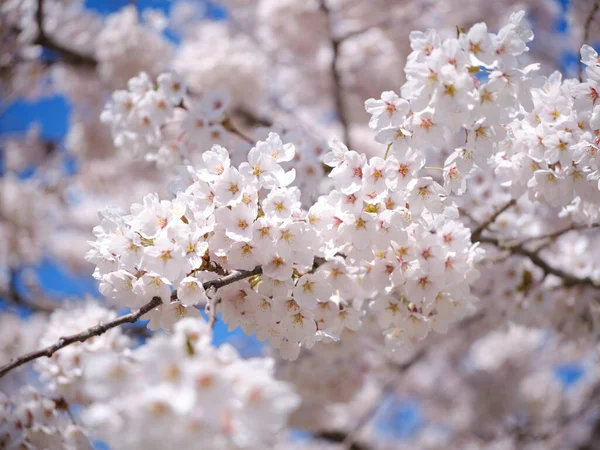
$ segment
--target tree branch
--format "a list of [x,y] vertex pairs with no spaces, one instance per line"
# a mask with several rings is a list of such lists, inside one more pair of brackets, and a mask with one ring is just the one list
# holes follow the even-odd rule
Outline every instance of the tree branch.
[[573,224],[565,228],[549,233],[543,235],[530,237],[525,239],[521,241],[521,244],[528,242],[544,240],[549,239],[554,239],[563,235],[571,231],[581,231],[600,227],[600,223],[593,223],[595,224],[587,225]]
[[262,266],[258,266],[253,269],[249,271],[247,270],[241,270],[233,271],[229,274],[219,279],[208,281],[202,284],[205,290],[213,289],[217,290],[225,286],[250,277],[256,275],[262,274]]
[[225,129],[227,131],[237,136],[252,146],[255,145],[256,141],[244,133],[238,128],[233,124],[230,118],[226,118],[222,123],[222,125]]
[[[153,297],[151,301],[144,305],[139,309],[103,324],[99,324],[89,328],[83,332],[69,336],[63,337],[56,343],[43,349],[29,353],[17,358],[0,368],[0,378],[10,371],[26,363],[41,357],[50,357],[59,350],[71,344],[79,342],[83,342],[94,336],[98,336],[106,332],[111,329],[126,323],[134,323],[142,316],[163,303],[161,297]],[[203,286],[205,290],[214,289],[216,290],[227,285],[258,274],[262,273],[262,268],[259,266],[250,271],[235,271],[222,278],[205,282]]]
[[320,8],[324,13],[327,18],[329,39],[331,43],[333,54],[330,67],[330,71],[333,85],[333,92],[336,110],[338,118],[343,130],[343,142],[350,148],[352,147],[350,139],[348,114],[344,103],[342,82],[338,65],[339,64],[340,48],[342,41],[334,36],[331,12],[330,8],[326,4],[326,0],[321,0],[320,4]]
[[0,298],[3,299],[13,305],[25,307],[33,311],[44,313],[50,313],[57,309],[57,305],[50,301],[44,298],[33,300],[22,295],[20,293],[17,287],[18,271],[14,268],[10,270],[8,289],[5,291],[0,291]]
[[500,242],[498,238],[488,237],[479,237],[476,241],[493,245],[501,249],[507,250],[512,254],[526,257],[530,259],[534,264],[542,269],[546,275],[550,274],[561,278],[565,287],[582,286],[588,286],[596,289],[600,289],[600,284],[589,277],[580,278],[552,266],[542,258],[540,256],[537,251],[532,251],[525,248],[522,244],[504,245]]
[[497,210],[485,221],[478,226],[476,228],[472,233],[472,241],[478,241],[480,237],[482,232],[486,229],[505,211],[516,204],[516,200],[512,199]]
[[[558,277],[562,279],[564,287],[581,286],[585,286],[600,289],[600,284],[589,277],[581,278],[554,267],[544,260],[539,254],[539,250],[530,250],[525,247],[526,242],[530,241],[531,239],[526,240],[520,243],[512,244],[502,244],[499,238],[481,236],[482,232],[486,229],[505,211],[517,202],[513,199],[501,207],[484,222],[475,228],[472,232],[471,238],[472,242],[478,242],[490,244],[507,251],[513,255],[523,256],[529,258],[534,264],[542,269],[546,276],[550,274]],[[538,239],[550,238],[555,237],[572,230],[581,228],[574,225],[565,229],[541,237]]]
[[41,357],[50,357],[59,350],[67,346],[77,342],[83,342],[94,336],[98,336],[106,332],[111,329],[126,323],[131,323],[135,322],[143,315],[162,304],[162,298],[153,296],[152,300],[137,310],[106,323],[93,326],[80,333],[60,338],[56,343],[43,349],[29,353],[17,358],[4,366],[0,367],[0,379],[10,371],[26,363]]
[[42,46],[51,51],[58,53],[64,61],[72,65],[82,67],[95,68],[99,62],[91,56],[81,54],[63,46],[55,41],[45,33],[43,26],[44,12],[44,0],[38,0],[36,15],[35,17],[38,28],[38,35],[35,40],[34,44]]

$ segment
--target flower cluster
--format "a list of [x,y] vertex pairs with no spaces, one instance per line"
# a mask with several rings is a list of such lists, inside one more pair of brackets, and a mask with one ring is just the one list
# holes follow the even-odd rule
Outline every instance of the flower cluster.
[[[84,342],[71,345],[47,358],[36,361],[35,368],[40,373],[40,378],[57,397],[62,398],[70,403],[84,405],[89,404],[89,399],[85,396],[83,388],[85,378],[83,371],[83,361],[86,355],[108,351],[122,354],[131,344],[130,339],[124,335],[120,328],[114,328],[101,335],[93,337]],[[72,310],[57,310],[50,317],[47,329],[39,341],[40,346],[45,347],[53,344],[58,341],[61,337],[79,333],[99,323],[105,323],[115,318],[116,312],[106,309],[95,303],[89,303]]]
[[211,345],[210,327],[200,319],[189,318],[178,322],[172,335],[157,335],[127,357],[120,357],[112,352],[90,355],[86,360],[87,390],[98,400],[84,413],[84,422],[115,450],[135,448],[204,448],[217,449],[269,448],[278,431],[285,425],[289,414],[298,405],[298,398],[287,383],[276,381],[272,376],[272,359],[241,359],[232,347],[226,345],[216,348]]
[[439,149],[453,143],[457,146],[444,163],[444,187],[460,195],[466,190],[466,179],[475,167],[485,167],[490,157],[498,152],[500,142],[506,138],[506,125],[524,110],[532,111],[531,87],[539,85],[541,78],[535,75],[540,66],[535,64],[521,69],[517,63],[517,57],[528,50],[526,43],[533,38],[533,33],[523,24],[524,12],[512,14],[509,22],[497,34],[489,33],[484,23],[478,23],[457,37],[442,40],[437,31],[412,32],[410,37],[412,50],[405,67],[407,82],[401,87],[402,98],[392,91],[384,92],[379,100],[370,99],[365,102],[366,111],[371,114],[370,127],[376,132],[375,139],[390,146],[391,153],[404,154],[408,148],[421,148],[432,146]]
[[[376,314],[391,346],[422,340],[432,329],[444,333],[450,323],[472,310],[474,299],[470,292],[470,286],[479,275],[474,266],[480,254],[470,241],[470,230],[456,220],[458,215],[455,207],[447,205],[447,191],[430,177],[421,175],[424,164],[424,155],[410,148],[401,155],[386,158],[372,157],[368,162],[364,155],[349,150],[339,142],[333,142],[331,153],[325,155],[325,163],[333,168],[330,174],[335,187],[328,196],[322,197],[309,211],[309,218],[321,232],[319,236],[326,254],[342,254],[346,256],[345,264],[353,268],[363,297],[370,300],[370,307]],[[340,287],[342,293],[353,296],[345,280]]]
[[600,191],[598,187],[600,156],[597,137],[600,126],[600,107],[597,103],[600,94],[598,53],[585,44],[581,50],[582,60],[586,67],[587,81],[582,83],[574,79],[563,80],[560,72],[554,72],[539,89],[532,89],[533,107],[523,119],[510,123],[510,132],[513,137],[504,147],[500,154],[496,172],[501,181],[510,187],[512,195],[517,197],[526,191],[532,199],[557,207],[565,207],[576,216],[589,223],[598,221],[597,205],[600,201]]
[[60,409],[56,401],[44,396],[31,386],[23,388],[17,393],[9,398],[0,391],[0,447],[10,449],[24,448],[41,449],[91,450],[92,447],[82,429],[72,422]]
[[[300,208],[300,189],[288,185],[294,180],[295,170],[285,171],[280,164],[294,159],[293,144],[283,144],[278,135],[271,133],[265,141],[260,141],[248,152],[248,160],[237,167],[232,166],[228,151],[219,145],[202,154],[203,165],[197,170],[188,167],[174,187],[178,195],[171,201],[161,200],[155,195],[148,195],[142,204],[132,205],[130,216],[122,216],[110,211],[104,212],[102,224],[95,229],[97,240],[87,258],[98,266],[94,275],[101,281],[100,289],[103,294],[116,299],[124,306],[139,306],[155,296],[161,297],[165,303],[149,314],[151,328],[169,328],[179,318],[187,314],[199,314],[192,306],[209,302],[202,283],[215,278],[224,271],[261,269],[261,277],[232,284],[221,289],[219,311],[232,328],[240,324],[249,332],[256,331],[261,340],[267,338],[291,358],[297,357],[300,342],[313,340],[325,330],[338,331],[347,326],[356,327],[358,311],[346,306],[342,299],[332,300],[333,288],[329,281],[340,274],[339,262],[331,262],[317,269],[314,256],[324,256],[319,252],[316,230]],[[176,289],[176,301],[170,302],[172,288]]]
[[[273,132],[249,151],[247,161],[233,168],[227,149],[217,146],[202,154],[203,165],[197,170],[188,167],[173,188],[177,194],[173,201],[160,201],[156,195],[148,195],[141,205],[132,205],[130,217],[107,212],[95,233],[98,239],[87,259],[97,264],[96,274],[105,295],[122,300],[125,306],[135,307],[157,295],[166,303],[150,314],[152,327],[170,328],[177,317],[196,312],[191,306],[209,302],[202,284],[224,271],[261,269],[261,274],[220,289],[218,310],[231,329],[239,325],[248,333],[255,332],[260,339],[267,339],[288,358],[297,358],[300,343],[308,345],[325,337],[336,339],[344,328],[356,330],[360,325],[360,308],[366,298],[380,317],[380,323],[392,343],[415,342],[425,337],[431,328],[444,332],[450,322],[470,311],[473,301],[469,287],[478,274],[473,268],[478,253],[470,243],[470,232],[456,220],[456,208],[445,206],[446,191],[429,177],[419,176],[425,158],[415,150],[385,159],[376,156],[370,160],[335,140],[324,160],[332,169],[330,176],[336,188],[304,212],[300,205],[300,189],[290,186],[296,171],[285,171],[280,164],[294,159],[294,145],[284,143]],[[177,290],[176,301],[170,302],[172,288]]]
[[140,22],[137,9],[132,5],[121,9],[118,13],[110,15],[97,37],[95,44],[95,53],[99,63],[99,70],[101,77],[108,81],[114,86],[122,85],[131,77],[142,71],[146,71],[155,76],[162,71],[168,63],[173,53],[173,48],[165,36],[148,24]]
[[118,148],[163,164],[181,164],[189,160],[192,154],[213,144],[226,144],[227,133],[224,127],[226,110],[230,101],[230,95],[224,91],[206,91],[191,100],[184,83],[176,73],[166,72],[158,76],[156,86],[145,72],[128,81],[128,90],[119,90],[114,92],[110,101],[101,115],[101,120],[111,125],[114,144]]

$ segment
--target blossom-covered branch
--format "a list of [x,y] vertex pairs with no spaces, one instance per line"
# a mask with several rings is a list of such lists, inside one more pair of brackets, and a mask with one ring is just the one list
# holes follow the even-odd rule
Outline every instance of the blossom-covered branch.
[[543,270],[545,274],[553,275],[561,279],[564,287],[571,287],[578,286],[591,287],[596,289],[600,289],[600,283],[590,277],[585,277],[581,278],[573,275],[561,269],[554,267],[540,256],[537,251],[528,250],[525,246],[521,244],[507,245],[503,244],[499,238],[483,236],[478,239],[483,243],[491,244],[514,255],[523,256],[528,258],[537,266]]
[[[78,334],[63,337],[56,343],[43,349],[19,357],[4,366],[0,367],[0,378],[10,371],[26,363],[41,357],[51,357],[54,353],[63,348],[74,343],[83,342],[94,336],[98,336],[113,328],[117,327],[126,323],[134,323],[141,317],[164,303],[161,297],[153,297],[150,301],[138,309],[128,314],[119,317],[109,322],[98,324]],[[206,290],[217,290],[225,286],[261,273],[262,269],[259,266],[252,270],[235,271],[221,278],[205,282],[202,287]]]
[[159,297],[154,297],[152,300],[137,310],[133,311],[114,320],[103,324],[98,324],[80,333],[63,337],[54,344],[45,348],[19,357],[4,366],[0,367],[0,379],[9,372],[14,369],[29,362],[42,357],[51,357],[54,353],[67,346],[79,342],[83,342],[94,336],[98,336],[113,328],[117,327],[123,324],[136,322],[140,317],[160,305],[163,300]]

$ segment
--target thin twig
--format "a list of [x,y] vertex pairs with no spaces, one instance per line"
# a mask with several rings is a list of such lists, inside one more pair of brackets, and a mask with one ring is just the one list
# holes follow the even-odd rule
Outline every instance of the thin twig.
[[482,223],[472,231],[472,240],[477,241],[481,235],[482,232],[498,218],[501,214],[514,205],[515,205],[516,201],[512,199],[493,213],[487,220]]
[[248,109],[241,107],[237,107],[233,112],[234,115],[239,116],[245,121],[247,125],[254,126],[270,127],[273,126],[273,122],[270,118],[262,116],[257,115],[252,111]]
[[376,22],[365,27],[350,31],[339,37],[338,40],[341,42],[362,34],[364,34],[374,29],[381,28],[386,28],[394,24],[394,20],[389,17],[385,17],[385,18]]
[[588,229],[591,229],[600,227],[600,223],[595,223],[590,225],[574,224],[565,228],[549,233],[543,235],[537,236],[529,237],[521,241],[521,245],[528,242],[550,239],[554,239],[563,235],[571,231],[584,231]]
[[[581,278],[566,272],[561,269],[554,267],[544,260],[539,254],[539,249],[533,251],[525,248],[526,241],[519,243],[503,244],[498,238],[481,236],[482,232],[491,224],[496,220],[498,216],[517,202],[513,199],[500,208],[487,220],[478,226],[472,233],[471,238],[473,242],[478,242],[490,244],[507,251],[513,255],[523,256],[529,258],[531,262],[543,270],[545,275],[553,275],[562,279],[563,283],[563,287],[581,286],[587,286],[600,289],[600,284],[589,277]],[[576,227],[572,227],[556,232],[548,236],[543,236],[539,238],[551,237],[554,235],[558,236],[563,233],[576,229]]]
[[0,291],[0,298],[16,306],[22,306],[34,311],[44,313],[51,313],[59,306],[46,299],[40,298],[35,300],[27,298],[20,293],[17,286],[18,278],[18,271],[14,268],[10,270],[9,277],[8,290],[4,291]]
[[[92,337],[100,335],[111,329],[126,323],[134,323],[142,316],[163,303],[161,297],[153,297],[151,301],[146,304],[139,309],[103,324],[99,324],[89,328],[83,332],[69,336],[63,337],[56,343],[43,349],[29,353],[20,357],[1,367],[0,368],[0,378],[10,371],[28,362],[44,356],[50,357],[59,350],[71,344],[78,342],[83,342]],[[206,281],[203,285],[205,290],[213,289],[217,290],[222,287],[249,277],[262,273],[262,268],[258,266],[250,271],[242,270],[233,272],[219,279]]]
[[317,432],[314,436],[319,439],[340,443],[342,448],[348,450],[370,450],[370,446],[357,440],[357,436],[362,430],[372,419],[381,406],[381,400],[392,394],[396,387],[398,375],[406,371],[426,355],[426,351],[423,349],[417,352],[409,359],[403,363],[393,365],[395,370],[391,377],[385,383],[377,399],[365,412],[360,418],[352,430],[348,432],[340,430],[332,430]]
[[[597,0],[594,5],[589,14],[586,20],[584,27],[584,36],[582,45],[584,44],[588,44],[591,25],[594,18],[600,7],[600,1]],[[580,60],[578,63],[578,78],[580,82],[582,82],[583,72],[583,65]]]
[[94,336],[98,336],[106,332],[111,329],[126,323],[131,323],[135,322],[143,315],[162,304],[162,298],[153,296],[152,300],[137,310],[108,322],[99,324],[89,328],[83,332],[61,338],[54,344],[40,350],[29,353],[17,358],[0,368],[0,379],[10,371],[26,363],[41,357],[50,357],[59,350],[67,346],[77,342],[83,342]]
[[349,130],[349,120],[344,101],[342,83],[339,67],[340,49],[342,41],[334,36],[333,25],[333,21],[330,8],[326,5],[326,0],[321,0],[320,4],[320,8],[324,13],[327,20],[328,32],[333,54],[330,66],[330,70],[333,86],[333,91],[335,106],[338,118],[343,130],[343,142],[350,148],[352,148]]
[[537,251],[533,251],[526,249],[522,244],[503,245],[498,238],[480,236],[476,241],[493,245],[509,252],[513,255],[523,256],[529,258],[532,262],[534,264],[543,270],[546,275],[553,275],[562,279],[564,287],[585,286],[600,289],[600,284],[591,278],[589,277],[581,278],[554,267],[547,262],[539,255]]
[[258,266],[251,270],[239,270],[233,271],[229,274],[221,278],[204,282],[203,285],[204,289],[207,290],[213,289],[217,290],[225,286],[244,279],[257,275],[262,274],[262,266]]

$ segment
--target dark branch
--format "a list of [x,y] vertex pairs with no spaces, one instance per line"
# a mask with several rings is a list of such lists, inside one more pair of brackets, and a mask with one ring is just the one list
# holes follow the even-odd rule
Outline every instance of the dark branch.
[[546,275],[553,275],[561,278],[565,287],[584,286],[600,289],[600,284],[589,277],[582,278],[577,277],[551,265],[540,256],[537,251],[532,251],[527,249],[521,244],[517,244],[508,246],[502,245],[498,238],[486,237],[480,237],[476,241],[493,245],[501,249],[507,250],[513,255],[523,256],[529,258],[534,264],[542,269]]
[[[342,431],[323,431],[315,434],[314,437],[321,440],[325,440],[331,442],[343,444],[347,438],[348,434]],[[352,442],[348,448],[348,450],[369,450],[372,448],[367,445],[362,443]]]
[[225,118],[227,119],[223,120],[222,125],[227,131],[239,137],[246,142],[251,145],[253,145],[257,142],[255,140],[248,136],[233,124],[230,118]]
[[0,367],[0,379],[10,371],[26,363],[41,357],[50,357],[59,350],[67,346],[77,342],[83,342],[94,336],[98,336],[106,332],[111,329],[126,323],[131,323],[135,322],[143,315],[162,304],[162,299],[159,297],[153,297],[151,301],[146,304],[139,309],[103,324],[99,324],[87,329],[83,332],[61,338],[54,344],[43,349],[29,353],[17,358],[4,366]]
[[91,56],[81,54],[63,46],[55,41],[45,33],[43,25],[44,19],[44,0],[38,0],[36,15],[36,21],[38,28],[38,35],[35,40],[34,44],[42,46],[51,51],[55,52],[60,55],[63,61],[72,65],[82,67],[95,68],[98,63],[96,59]]
[[244,120],[245,124],[249,126],[257,126],[270,127],[273,125],[273,121],[269,118],[257,115],[253,112],[245,108],[239,107],[234,110],[233,114],[240,117]]
[[521,241],[521,245],[526,242],[539,241],[548,239],[552,240],[557,238],[571,231],[582,231],[586,230],[600,227],[600,223],[594,223],[596,224],[586,225],[574,224],[568,227],[549,233],[543,235],[530,237],[525,239]]
[[[493,245],[514,255],[523,256],[529,258],[534,264],[542,269],[545,275],[553,275],[562,279],[563,287],[584,286],[600,289],[600,284],[589,277],[581,278],[564,271],[551,265],[539,255],[539,250],[530,250],[525,247],[526,242],[530,241],[531,239],[526,240],[520,243],[512,244],[503,244],[499,238],[481,236],[482,232],[488,228],[501,214],[517,202],[513,199],[500,208],[488,219],[473,230],[471,238],[473,242],[479,242]],[[572,230],[581,228],[576,225],[545,236],[541,236],[540,239],[555,237]]]
[[472,233],[472,241],[478,241],[483,231],[487,229],[502,213],[514,205],[515,205],[516,201],[512,199],[497,210],[491,215],[488,219],[478,226],[476,228]]
[[[377,401],[371,407],[367,408],[364,414],[359,418],[357,423],[352,430],[347,432],[338,430],[318,432],[314,436],[318,438],[340,443],[344,449],[355,450],[369,450],[371,447],[358,441],[357,436],[360,432],[372,419],[375,414],[381,406],[381,402]],[[421,349],[405,362],[393,365],[394,371],[392,379],[385,383],[378,399],[385,399],[388,395],[392,395],[397,386],[397,376],[405,372],[421,360],[426,356],[426,351]]]
[[327,5],[325,0],[321,0],[320,4],[320,8],[324,13],[327,19],[329,39],[331,43],[333,54],[330,67],[330,71],[333,85],[333,91],[335,106],[339,122],[342,126],[343,130],[343,142],[350,148],[352,147],[350,139],[348,114],[344,103],[342,83],[339,67],[340,48],[342,41],[334,36],[333,27],[333,21],[331,15],[331,11]]
[[217,290],[225,286],[233,283],[262,273],[262,267],[258,266],[251,270],[252,271],[244,270],[232,271],[231,273],[219,279],[208,281],[202,284],[205,290],[213,289],[213,288]]
[[[80,333],[74,335],[63,337],[56,343],[43,349],[29,353],[20,357],[1,367],[0,368],[0,378],[10,371],[26,363],[41,357],[50,357],[59,350],[71,344],[79,342],[83,342],[92,337],[100,335],[115,327],[128,323],[134,323],[142,316],[163,303],[161,297],[153,297],[151,301],[146,304],[139,309],[104,324],[98,324]],[[262,268],[259,266],[250,271],[235,271],[222,278],[205,282],[203,286],[205,290],[216,289],[252,276],[262,273]]]

